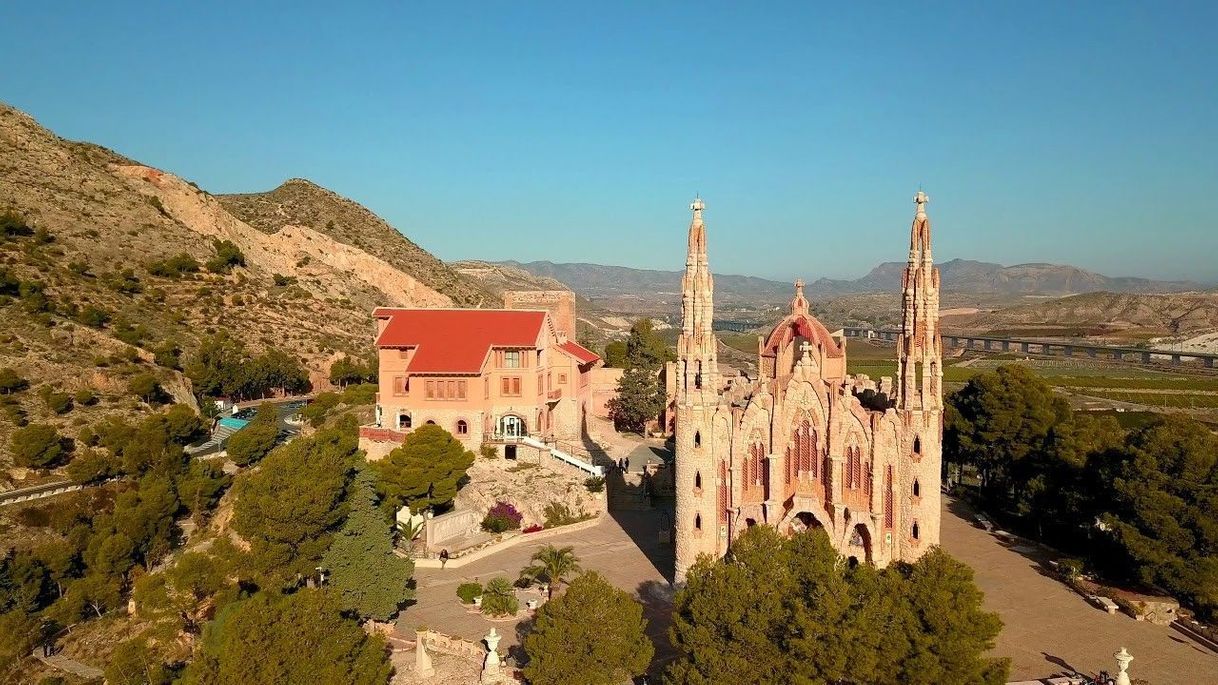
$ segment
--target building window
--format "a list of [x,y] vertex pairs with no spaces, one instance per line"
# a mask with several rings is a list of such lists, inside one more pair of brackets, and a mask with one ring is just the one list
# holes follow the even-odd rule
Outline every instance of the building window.
[[915,521],[912,526],[912,537],[914,540],[918,540],[920,536],[919,524]]
[[701,448],[701,442],[700,431],[696,431],[693,440],[693,444],[695,448]]
[[696,531],[702,531],[702,521],[700,513],[695,515],[694,526]]
[[893,483],[893,469],[892,465],[888,465],[885,474],[884,515],[885,527],[890,529],[894,526]]
[[469,431],[468,423],[464,420],[458,420],[455,427],[457,435],[467,435]]
[[425,383],[425,399],[436,399],[436,380],[427,380]]
[[410,429],[412,426],[412,420],[410,414],[399,414],[398,419],[398,430]]
[[913,484],[913,496],[916,497],[920,496],[920,483],[916,478]]
[[696,490],[702,490],[702,479],[700,471],[696,471],[695,477],[695,481],[694,486]]
[[511,397],[517,397],[521,396],[521,378],[518,376],[504,377],[501,380],[501,395]]
[[434,420],[430,420],[430,419],[425,422],[427,426],[428,425],[436,425],[436,423]]
[[916,436],[913,445],[913,454],[917,456],[921,456],[921,447],[920,436]]
[[558,384],[566,384],[567,382],[567,374],[565,373],[560,373],[558,378],[559,378],[558,382],[560,383]]
[[521,364],[521,355],[519,351],[514,350],[504,351],[504,357],[503,366],[506,368],[520,368]]
[[409,382],[408,377],[399,377],[394,377],[393,386],[393,393],[398,396],[407,395],[409,388]]

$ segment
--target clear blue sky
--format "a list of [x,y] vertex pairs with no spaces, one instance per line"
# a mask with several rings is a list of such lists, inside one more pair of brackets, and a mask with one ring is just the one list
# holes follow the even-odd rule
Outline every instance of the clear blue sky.
[[404,3],[227,3],[13,2],[0,5],[0,99],[26,111],[63,136],[97,142],[221,192],[270,190],[288,177],[304,176],[368,206],[443,259],[471,258],[600,262],[650,268],[682,268],[688,201],[699,191],[706,200],[712,265],[718,271],[777,277],[858,277],[878,261],[904,259],[913,195],[920,183],[930,195],[936,255],[1012,263],[1042,261],[1075,264],[1110,274],[1218,280],[1218,3],[1095,2],[858,3],[791,3]]

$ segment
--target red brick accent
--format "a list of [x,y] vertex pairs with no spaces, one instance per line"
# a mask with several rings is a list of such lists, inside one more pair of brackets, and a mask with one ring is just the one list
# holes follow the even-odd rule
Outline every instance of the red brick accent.
[[389,442],[400,443],[404,441],[408,433],[385,428],[380,428],[373,426],[361,426],[359,429],[359,436],[373,441],[382,442]]

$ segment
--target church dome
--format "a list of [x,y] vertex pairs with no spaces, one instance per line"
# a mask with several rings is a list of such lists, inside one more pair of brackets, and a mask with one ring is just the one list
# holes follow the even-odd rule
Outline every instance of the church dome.
[[839,358],[844,356],[843,348],[822,323],[810,314],[808,302],[804,295],[804,285],[802,281],[795,281],[796,293],[791,303],[791,313],[775,326],[765,340],[763,352],[766,356],[775,355],[782,349],[800,339],[808,341],[810,345],[823,351],[824,356],[830,358]]

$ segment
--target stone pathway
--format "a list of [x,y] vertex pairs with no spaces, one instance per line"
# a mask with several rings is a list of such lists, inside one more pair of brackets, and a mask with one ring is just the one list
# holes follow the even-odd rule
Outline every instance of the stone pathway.
[[41,647],[34,652],[33,656],[46,664],[58,669],[75,675],[86,680],[100,679],[104,677],[103,671],[60,654],[47,657],[42,656]]
[[1005,625],[996,642],[995,654],[1012,658],[1012,680],[1043,678],[1076,670],[1083,672],[1116,671],[1112,655],[1124,646],[1135,657],[1129,673],[1157,685],[1212,685],[1218,682],[1218,656],[1187,639],[1169,627],[1136,621],[1123,614],[1110,615],[1090,605],[1085,599],[1043,571],[1039,562],[1019,551],[1024,545],[1007,546],[997,537],[972,524],[971,511],[964,503],[947,499],[942,520],[941,538],[944,549],[973,568],[977,585],[985,592],[985,608],[999,613]]

